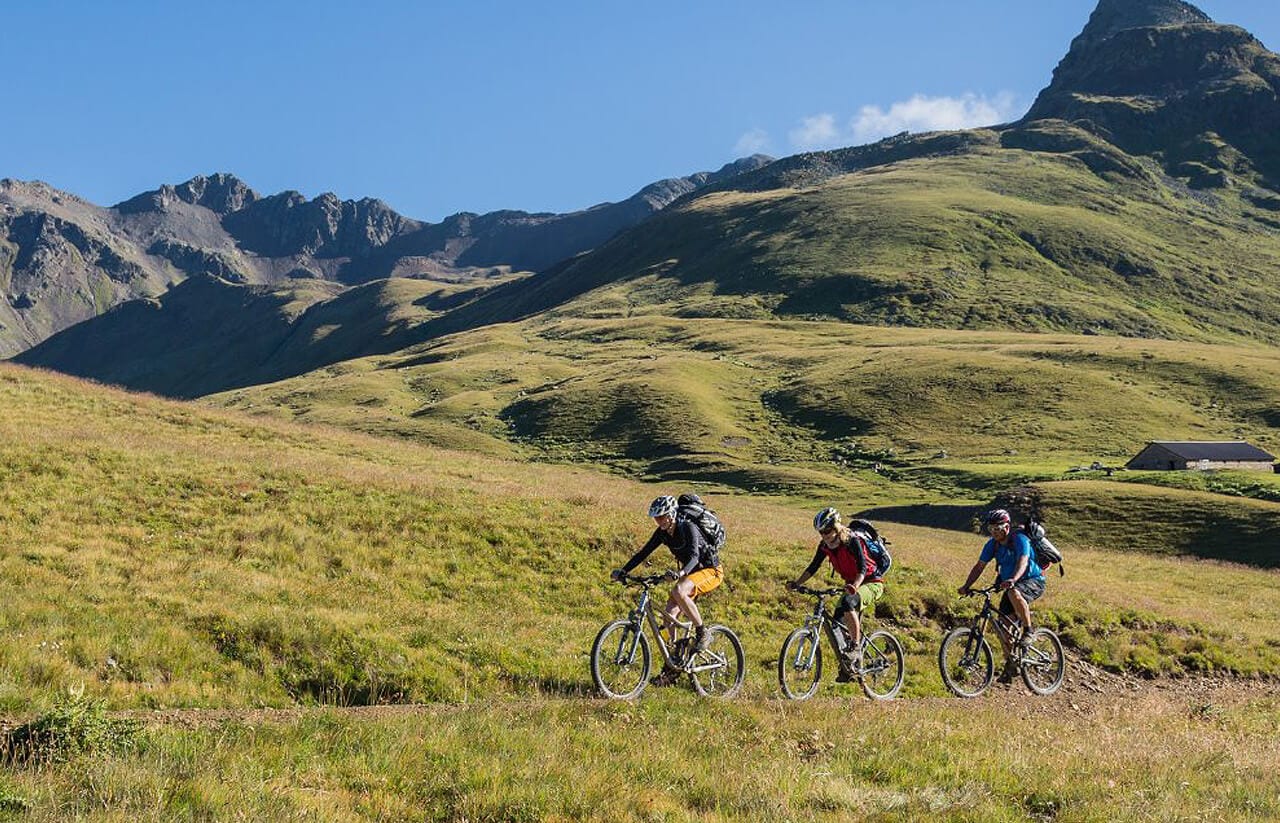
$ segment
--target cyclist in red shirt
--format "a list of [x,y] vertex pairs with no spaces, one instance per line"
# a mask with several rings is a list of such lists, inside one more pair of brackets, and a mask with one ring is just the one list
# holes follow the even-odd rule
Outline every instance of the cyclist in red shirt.
[[884,583],[879,570],[869,556],[866,543],[867,536],[843,525],[839,511],[829,506],[818,513],[812,524],[821,537],[811,563],[796,580],[788,584],[788,589],[803,585],[827,559],[844,580],[846,592],[837,605],[834,616],[838,624],[843,619],[852,641],[841,664],[837,682],[848,682],[854,678],[852,670],[862,640],[861,613],[883,597]]

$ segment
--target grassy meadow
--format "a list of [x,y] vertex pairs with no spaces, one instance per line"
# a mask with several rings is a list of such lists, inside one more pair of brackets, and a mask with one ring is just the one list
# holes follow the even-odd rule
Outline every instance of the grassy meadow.
[[[1068,469],[1093,463],[1120,466],[1150,439],[1246,439],[1274,452],[1280,449],[1273,398],[1280,395],[1280,369],[1267,347],[1087,336],[886,328],[817,321],[686,320],[645,315],[622,319],[543,317],[461,333],[390,355],[349,361],[280,382],[213,395],[207,402],[282,419],[321,423],[438,445],[459,445],[496,455],[611,467],[622,474],[804,498],[831,494],[870,505],[957,498],[977,503],[1018,482],[1064,478]],[[1250,474],[1211,488],[1200,474],[1201,490],[1273,499],[1279,475]],[[1172,482],[1153,473],[1131,473],[1111,478]]]
[[[782,587],[812,556],[811,512],[821,502],[856,508],[855,495],[750,495],[699,486],[730,527],[726,585],[704,603],[710,619],[734,626],[747,646],[748,670],[743,697],[728,706],[700,701],[683,687],[616,706],[592,698],[586,654],[597,627],[629,609],[629,595],[607,578],[648,534],[647,500],[684,484],[641,482],[586,466],[528,462],[134,395],[20,367],[0,366],[1,541],[0,710],[9,747],[22,729],[49,728],[36,757],[10,759],[0,778],[0,809],[27,819],[298,819],[471,820],[822,819],[853,815],[971,820],[1140,818],[1154,808],[1174,820],[1208,809],[1227,819],[1275,814],[1275,677],[1280,671],[1277,571],[1171,553],[1120,550],[1104,533],[1083,531],[1068,542],[1068,574],[1054,577],[1036,614],[1062,634],[1074,661],[1064,693],[1033,701],[1016,686],[971,703],[944,696],[933,659],[943,631],[976,608],[954,593],[981,545],[974,533],[885,522],[896,558],[893,584],[875,619],[900,635],[909,655],[905,698],[888,707],[866,703],[857,688],[826,681],[812,706],[792,706],[777,699],[774,664],[781,641],[811,605]],[[1129,485],[1088,480],[1053,483],[1052,500],[1090,499]],[[1225,516],[1276,504],[1220,496]],[[1150,488],[1173,509],[1203,491]],[[1017,719],[1018,735],[994,732],[1009,715]]]

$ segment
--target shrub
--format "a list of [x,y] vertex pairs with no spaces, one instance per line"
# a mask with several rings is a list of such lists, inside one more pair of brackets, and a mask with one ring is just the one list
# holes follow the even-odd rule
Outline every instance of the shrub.
[[142,724],[133,720],[109,716],[102,701],[72,695],[38,718],[4,733],[0,740],[0,756],[8,763],[39,765],[62,762],[81,754],[103,754],[132,750],[139,744]]

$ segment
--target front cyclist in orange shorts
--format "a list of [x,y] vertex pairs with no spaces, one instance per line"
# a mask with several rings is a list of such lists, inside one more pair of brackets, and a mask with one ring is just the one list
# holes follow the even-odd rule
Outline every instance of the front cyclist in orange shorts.
[[[717,553],[707,542],[700,528],[689,518],[680,516],[677,500],[672,496],[663,496],[653,500],[648,513],[655,521],[657,526],[649,541],[621,568],[612,572],[613,579],[620,579],[641,563],[661,544],[666,545],[682,567],[667,574],[678,581],[671,592],[665,608],[666,623],[673,643],[676,629],[674,622],[682,612],[695,627],[695,647],[697,651],[705,651],[708,641],[702,617],[694,599],[712,591],[724,580]],[[662,686],[673,680],[672,673],[665,671],[653,682]]]

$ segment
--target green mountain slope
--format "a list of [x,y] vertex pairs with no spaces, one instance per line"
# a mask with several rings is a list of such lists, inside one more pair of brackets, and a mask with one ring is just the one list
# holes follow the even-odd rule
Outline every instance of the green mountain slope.
[[[546,313],[595,318],[659,313],[676,317],[823,318],[873,325],[1084,333],[1189,340],[1278,342],[1280,325],[1280,194],[1276,190],[1280,102],[1280,60],[1240,27],[1216,24],[1189,4],[1167,0],[1103,0],[1027,116],[1018,123],[974,131],[898,136],[867,146],[790,157],[706,183],[595,250],[436,313],[412,313],[388,335],[354,319],[345,337],[363,336],[364,345],[328,346],[301,334],[283,363],[244,362],[245,378],[208,382],[207,391],[287,376],[358,353],[382,353],[457,332]],[[26,361],[135,386],[108,364],[79,362],[73,352],[96,347],[109,325],[89,322],[55,348],[37,349]],[[139,340],[169,336],[159,318],[132,329]],[[190,342],[168,339],[168,348],[187,349]]]
[[[286,424],[115,391],[6,365],[0,373],[0,464],[5,472],[0,521],[0,591],[6,602],[0,706],[13,710],[38,705],[75,683],[119,706],[233,706],[455,699],[513,693],[582,694],[590,688],[582,651],[598,626],[624,608],[622,592],[608,586],[607,575],[647,537],[646,503],[660,488],[576,468],[542,466]],[[1182,553],[1183,531],[1152,532],[1143,544],[1116,542],[1115,535],[1189,512],[1210,512],[1218,530],[1277,529],[1280,505],[1224,499],[1209,510],[1198,493],[1172,490],[1146,494],[1141,509],[1125,503],[1141,490],[1086,483],[1045,486],[1050,511],[1079,512],[1081,504],[1117,496],[1105,535],[1062,516],[1056,522],[1072,566],[1037,613],[1096,665],[1151,673],[1201,671],[1280,672],[1274,617],[1280,596],[1273,572],[1209,563],[1188,575],[1188,559],[1157,557],[1150,548]],[[771,656],[800,611],[781,585],[809,560],[814,497],[791,502],[757,496],[711,495],[730,530],[729,584],[706,604],[712,615],[739,628],[754,661]],[[896,624],[912,655],[909,694],[937,693],[931,655],[943,625],[971,608],[953,593],[981,542],[971,533],[886,524],[895,544],[895,588],[877,615]],[[752,663],[748,695],[772,694],[772,673]]]
[[1233,191],[1204,195],[1063,122],[1043,122],[1001,134],[990,132],[955,155],[907,160],[835,176],[811,188],[712,193],[677,205],[572,265],[495,294],[434,326],[444,329],[549,311],[596,317],[658,312],[681,316],[820,316],[860,323],[961,328],[1070,331],[1190,339],[1277,339],[1280,239],[1272,212]]
[[468,331],[392,355],[352,361],[281,382],[219,394],[208,401],[285,418],[332,424],[439,444],[462,443],[510,454],[608,465],[628,473],[796,494],[842,493],[867,505],[895,500],[979,499],[1021,479],[1051,477],[1076,464],[1122,464],[1150,439],[1249,439],[1274,452],[1280,440],[1274,402],[1280,394],[1280,369],[1270,347],[1216,345],[1085,336],[878,328],[827,322],[637,317],[622,319],[543,318]]

